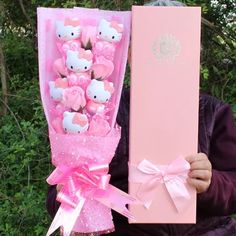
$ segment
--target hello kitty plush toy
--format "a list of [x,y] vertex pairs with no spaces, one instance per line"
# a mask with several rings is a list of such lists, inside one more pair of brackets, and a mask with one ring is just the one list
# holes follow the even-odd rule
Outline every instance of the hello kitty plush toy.
[[86,50],[81,48],[77,51],[73,51],[69,50],[67,51],[66,62],[66,67],[71,71],[76,73],[89,71],[92,65],[93,61],[93,55],[91,51],[92,50]]
[[88,130],[89,124],[87,116],[84,114],[76,112],[71,112],[65,111],[63,115],[63,120],[62,124],[63,128],[66,133],[75,134],[82,133]]
[[118,22],[114,21],[110,22],[104,19],[102,19],[99,24],[98,29],[98,36],[97,36],[99,40],[95,43],[93,50],[94,55],[99,56],[97,57],[102,56],[109,60],[113,61],[115,52],[116,44],[117,43],[121,40],[123,31],[123,24],[119,24]]
[[120,41],[122,37],[123,28],[123,24],[119,24],[118,22],[114,21],[112,21],[110,22],[104,19],[102,19],[99,24],[98,29],[98,38],[109,42],[112,43],[116,43]]
[[114,91],[114,86],[112,82],[105,81],[101,81],[94,79],[93,79],[88,86],[86,92],[87,97],[89,100],[86,106],[88,112],[92,114],[101,113],[104,111],[105,107],[105,103],[107,103],[111,97]]
[[69,50],[77,50],[80,48],[81,44],[79,40],[77,39],[80,37],[81,33],[81,28],[80,23],[78,19],[70,19],[66,18],[64,22],[62,21],[57,21],[56,24],[56,35],[59,40],[59,43],[57,43],[58,48],[61,53],[63,54],[67,52]]
[[63,92],[67,87],[68,89],[68,83],[67,78],[59,78],[54,81],[49,81],[49,93],[51,98],[55,101],[61,101],[63,93]]

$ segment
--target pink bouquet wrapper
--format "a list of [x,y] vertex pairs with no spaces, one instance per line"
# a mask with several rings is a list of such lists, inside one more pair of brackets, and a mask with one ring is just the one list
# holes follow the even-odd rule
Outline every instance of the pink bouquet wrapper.
[[[72,9],[64,9],[38,8],[38,39],[39,61],[39,72],[41,97],[46,118],[48,123],[52,162],[56,168],[46,181],[50,184],[62,184],[63,186],[57,197],[61,205],[48,231],[47,235],[51,235],[57,228],[62,227],[64,230],[64,235],[69,236],[72,231],[84,233],[99,232],[103,233],[110,232],[114,229],[111,212],[111,208],[130,218],[133,218],[125,205],[136,201],[127,194],[117,189],[109,184],[108,166],[114,156],[120,137],[120,127],[117,126],[116,119],[121,93],[127,58],[130,35],[130,12],[103,11],[96,9],[76,8]],[[59,20],[64,20],[67,18],[78,18],[82,27],[88,25],[92,25],[96,26],[101,19],[114,20],[118,20],[124,27],[121,41],[116,45],[116,49],[113,60],[114,68],[110,80],[114,85],[115,91],[112,95],[110,102],[112,108],[107,114],[110,130],[106,135],[92,135],[87,132],[78,134],[70,134],[59,132],[54,128],[53,123],[56,118],[55,107],[55,102],[49,97],[49,89],[48,82],[55,79],[55,72],[52,67],[54,61],[61,56],[56,44],[55,26],[55,22]]]

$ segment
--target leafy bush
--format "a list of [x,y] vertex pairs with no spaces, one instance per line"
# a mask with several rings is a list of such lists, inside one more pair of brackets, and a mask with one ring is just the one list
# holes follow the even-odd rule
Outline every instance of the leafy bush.
[[48,225],[48,216],[45,209],[45,201],[47,189],[45,182],[46,177],[52,168],[50,162],[50,151],[48,141],[46,124],[39,98],[38,84],[36,80],[32,80],[30,85],[28,81],[24,84],[31,89],[27,90],[24,88],[18,89],[17,97],[13,97],[8,101],[14,115],[10,113],[0,119],[0,148],[1,152],[0,173],[1,182],[0,193],[1,206],[0,211],[0,235],[44,235],[46,229]]

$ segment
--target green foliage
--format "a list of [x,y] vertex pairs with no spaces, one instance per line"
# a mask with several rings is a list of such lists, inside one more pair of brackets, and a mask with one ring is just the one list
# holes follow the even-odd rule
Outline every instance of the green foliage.
[[[48,216],[45,209],[45,201],[47,189],[45,182],[46,177],[52,168],[50,162],[49,152],[50,152],[47,135],[47,129],[39,98],[38,84],[36,79],[31,81],[31,85],[27,80],[24,84],[30,89],[28,91],[23,87],[17,89],[17,97],[10,98],[9,105],[16,117],[14,118],[11,113],[1,118],[0,123],[0,148],[1,152],[0,173],[1,180],[0,195],[1,206],[0,211],[0,235],[30,235],[44,235],[48,224]],[[38,222],[36,225],[35,220]]]
[[[0,5],[0,45],[3,49],[7,68],[8,84],[8,111],[7,115],[0,117],[0,152],[1,156],[0,169],[1,184],[0,189],[0,199],[1,203],[0,214],[0,236],[7,236],[17,235],[21,236],[44,235],[50,222],[45,207],[45,202],[47,187],[45,180],[53,168],[50,163],[50,151],[47,134],[47,126],[39,96],[37,52],[36,11],[37,6],[48,7],[74,7],[74,6],[115,10],[129,10],[132,4],[141,5],[145,1],[139,0],[127,0],[123,1],[117,0],[66,0],[62,1],[58,0],[20,0],[16,1],[8,0],[1,0]],[[232,104],[234,113],[236,114],[236,67],[236,52],[235,31],[236,25],[233,12],[235,8],[235,2],[231,0],[217,0],[220,4],[212,5],[210,1],[196,0],[186,0],[187,5],[201,5],[204,18],[208,20],[210,24],[203,24],[202,39],[203,50],[202,55],[201,75],[202,79],[201,89],[214,95]],[[129,85],[129,71],[125,80],[126,87]]]

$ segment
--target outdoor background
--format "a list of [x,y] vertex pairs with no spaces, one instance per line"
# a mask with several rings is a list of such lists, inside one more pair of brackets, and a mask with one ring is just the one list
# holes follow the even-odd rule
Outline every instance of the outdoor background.
[[[0,236],[23,236],[44,235],[51,221],[45,209],[45,202],[47,187],[45,180],[53,168],[50,163],[50,149],[48,141],[46,120],[43,113],[40,99],[38,79],[36,9],[38,6],[51,7],[89,7],[114,10],[129,10],[132,4],[139,5],[144,2],[128,0],[123,1],[115,0],[101,0],[95,1],[83,0],[79,1],[73,0],[62,1],[56,0],[0,0],[0,72],[1,78],[0,101],[0,199]],[[236,26],[236,4],[234,0],[195,0],[183,1],[191,6],[195,5],[202,6],[202,41],[201,90],[209,93],[231,104],[236,116]],[[125,81],[128,85],[128,74]]]

